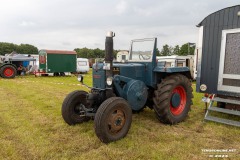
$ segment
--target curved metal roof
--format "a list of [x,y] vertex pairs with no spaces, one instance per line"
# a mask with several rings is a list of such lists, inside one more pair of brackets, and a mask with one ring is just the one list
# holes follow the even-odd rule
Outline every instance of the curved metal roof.
[[202,26],[204,21],[211,16],[211,15],[216,14],[224,10],[235,8],[239,7],[237,8],[239,8],[238,11],[239,13],[240,9],[240,5],[234,5],[236,6],[232,6],[224,8],[210,14],[201,21],[197,26],[198,27]]

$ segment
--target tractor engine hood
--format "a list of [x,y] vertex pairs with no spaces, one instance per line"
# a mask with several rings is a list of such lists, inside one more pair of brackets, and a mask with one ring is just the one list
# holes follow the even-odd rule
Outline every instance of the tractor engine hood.
[[[116,75],[118,75],[138,80],[145,82],[147,69],[147,64],[135,63],[113,63],[113,76]],[[98,88],[105,89],[106,78],[105,73],[104,67],[104,63],[95,63],[92,68],[93,68],[93,87]]]
[[147,66],[146,64],[136,63],[113,63],[113,74],[116,75],[116,74],[127,77],[132,78],[138,80],[144,81],[145,80],[145,76],[144,75],[147,70]]
[[144,67],[145,65],[146,64],[136,63],[113,63],[113,66],[116,67]]

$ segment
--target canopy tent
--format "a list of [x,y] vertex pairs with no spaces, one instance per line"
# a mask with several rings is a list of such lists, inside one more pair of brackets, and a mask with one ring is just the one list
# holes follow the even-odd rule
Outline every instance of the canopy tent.
[[14,55],[10,54],[10,55],[5,56],[5,61],[36,61],[36,59],[32,57],[25,56],[21,54],[16,54]]

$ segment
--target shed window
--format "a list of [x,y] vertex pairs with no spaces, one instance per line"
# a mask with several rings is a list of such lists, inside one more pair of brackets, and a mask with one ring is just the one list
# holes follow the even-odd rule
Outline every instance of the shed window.
[[46,59],[45,55],[41,55],[40,54],[39,59],[40,64],[45,64],[46,63]]
[[239,28],[237,29],[223,30],[222,33],[221,54],[220,52],[219,76],[218,85],[218,90],[232,92],[236,93],[240,93],[240,43],[240,30]]
[[223,78],[223,85],[232,86],[240,87],[240,80],[236,79],[231,79]]
[[225,53],[224,70],[224,74],[235,74],[240,75],[240,41],[240,33],[228,33],[226,36],[226,44]]

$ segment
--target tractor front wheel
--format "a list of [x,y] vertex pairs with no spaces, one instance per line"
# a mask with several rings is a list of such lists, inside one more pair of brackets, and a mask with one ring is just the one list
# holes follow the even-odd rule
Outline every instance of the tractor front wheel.
[[113,141],[116,141],[126,136],[130,128],[132,120],[132,111],[127,101],[122,98],[118,97],[111,97],[103,102],[98,109],[94,119],[95,129],[96,134],[100,140],[104,143],[109,143]]
[[14,78],[16,76],[16,72],[17,72],[15,67],[11,65],[3,65],[5,66],[1,67],[0,71],[1,77],[6,78]]
[[157,89],[155,92],[154,102],[154,106],[153,106],[156,113],[157,117],[161,122],[169,124],[175,124],[180,122],[184,120],[187,116],[190,109],[190,107],[192,103],[192,89],[190,80],[185,76],[184,75],[176,74],[177,75],[172,75],[163,79],[161,83],[159,84]]
[[75,124],[84,122],[89,120],[91,118],[85,116],[85,112],[83,109],[83,107],[87,107],[86,97],[88,93],[86,91],[82,91],[76,90],[78,91],[74,91],[67,95],[67,96],[64,100],[62,106],[62,116],[65,122],[70,125],[74,125]]

